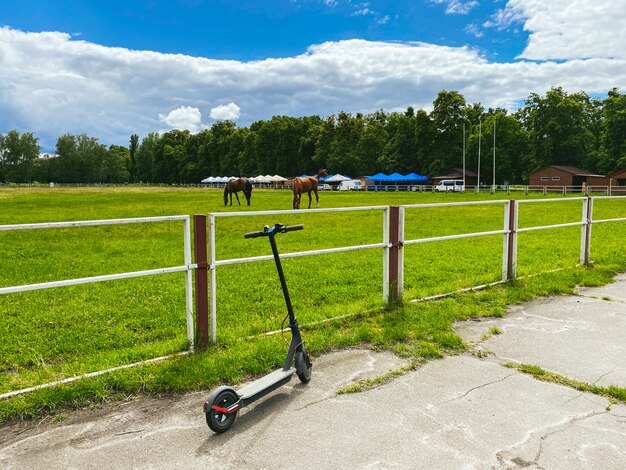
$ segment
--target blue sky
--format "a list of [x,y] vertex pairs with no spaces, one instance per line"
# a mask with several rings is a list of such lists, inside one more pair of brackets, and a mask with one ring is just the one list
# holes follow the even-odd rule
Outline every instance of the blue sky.
[[3,24],[26,31],[65,31],[83,40],[103,45],[216,58],[248,61],[276,57],[286,57],[304,53],[311,44],[350,39],[364,39],[374,41],[417,41],[452,46],[470,45],[479,48],[489,58],[499,61],[511,60],[523,50],[528,35],[519,28],[504,32],[497,29],[481,27],[504,5],[504,1],[460,1],[406,0],[362,2],[358,1],[288,0],[253,1],[249,0],[183,0],[175,1],[153,0],[136,1],[66,0],[4,0],[3,4],[8,6],[1,15]]
[[389,112],[405,110],[407,106],[430,110],[439,90],[458,90],[469,103],[515,110],[531,92],[542,94],[554,86],[601,96],[614,87],[626,89],[626,14],[626,0],[386,0],[376,1],[336,0],[177,0],[108,1],[98,0],[2,0],[0,11],[0,134],[13,129],[23,132],[34,132],[46,152],[53,152],[57,137],[65,133],[86,134],[106,144],[128,145],[130,133],[141,135],[177,128],[198,132],[211,126],[216,120],[231,119],[241,126],[277,115],[301,116],[312,115],[328,116],[342,111],[367,113],[382,109]]

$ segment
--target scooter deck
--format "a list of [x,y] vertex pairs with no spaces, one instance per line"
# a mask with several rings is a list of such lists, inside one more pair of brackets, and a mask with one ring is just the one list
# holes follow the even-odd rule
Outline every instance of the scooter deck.
[[243,402],[244,406],[262,397],[290,381],[296,370],[293,366],[286,370],[279,369],[249,384],[237,391],[237,393]]

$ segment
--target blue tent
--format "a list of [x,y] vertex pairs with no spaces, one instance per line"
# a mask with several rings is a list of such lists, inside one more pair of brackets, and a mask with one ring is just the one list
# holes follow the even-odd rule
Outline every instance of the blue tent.
[[407,180],[410,181],[425,182],[429,180],[429,178],[425,176],[419,175],[415,173],[410,173],[406,175]]
[[388,176],[387,175],[382,173],[378,173],[378,174],[371,176],[367,177],[366,180],[369,181],[386,181],[388,180]]
[[395,172],[388,176],[388,177],[386,181],[393,182],[400,182],[407,181],[405,176],[402,175],[396,172]]
[[410,173],[407,175],[403,175],[395,172],[390,175],[380,173],[366,178],[367,181],[374,181],[392,183],[398,183],[419,182],[423,182],[428,181],[428,177],[419,175],[415,173]]

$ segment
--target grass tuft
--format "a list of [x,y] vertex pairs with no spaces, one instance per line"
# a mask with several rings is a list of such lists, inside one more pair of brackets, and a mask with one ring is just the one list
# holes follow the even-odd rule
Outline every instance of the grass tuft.
[[583,392],[588,392],[621,402],[626,404],[626,388],[620,387],[613,385],[606,387],[595,385],[569,378],[553,372],[545,370],[536,365],[509,363],[503,364],[507,367],[518,370],[523,373],[531,375],[535,378],[542,381],[554,383],[570,387]]

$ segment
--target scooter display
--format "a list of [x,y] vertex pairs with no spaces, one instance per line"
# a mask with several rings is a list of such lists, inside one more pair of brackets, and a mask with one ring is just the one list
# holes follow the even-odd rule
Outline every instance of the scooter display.
[[287,314],[283,322],[283,326],[288,317],[292,336],[283,367],[237,390],[229,386],[221,386],[212,391],[204,404],[204,410],[209,428],[217,433],[226,432],[233,424],[239,410],[289,382],[295,372],[302,383],[308,383],[311,378],[312,363],[308,352],[304,344],[296,318],[294,314],[279,255],[275,238],[277,234],[305,229],[303,225],[286,226],[281,224],[276,224],[272,227],[265,226],[263,231],[246,233],[245,238],[267,237],[269,240],[287,308]]

